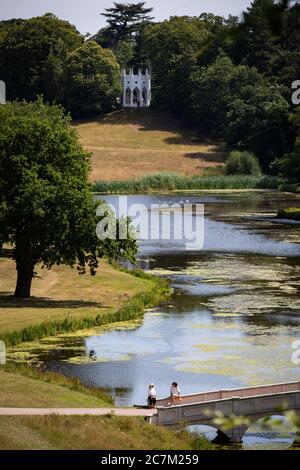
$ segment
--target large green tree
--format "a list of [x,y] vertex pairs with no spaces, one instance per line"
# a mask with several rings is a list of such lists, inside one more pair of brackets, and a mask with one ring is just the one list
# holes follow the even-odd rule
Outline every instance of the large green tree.
[[99,32],[97,36],[101,45],[115,49],[117,49],[120,42],[133,39],[135,34],[138,32],[142,24],[150,21],[154,18],[149,15],[153,9],[145,6],[147,2],[129,3],[120,3],[114,2],[114,6],[105,10],[102,14],[106,19],[108,25]]
[[217,58],[214,62],[205,67],[198,68],[188,81],[188,88],[190,91],[190,98],[189,102],[190,110],[190,114],[197,123],[201,131],[208,133],[215,137],[220,137],[224,136],[226,118],[228,110],[228,106],[231,98],[229,85],[230,81],[234,75],[236,67],[227,56],[222,56]]
[[209,33],[205,26],[205,22],[198,18],[186,17],[173,17],[169,20],[146,27],[144,47],[151,62],[153,79],[153,101],[154,105],[163,109],[184,115],[186,104],[190,91],[188,87],[187,81],[197,64],[197,59],[209,36]]
[[300,110],[298,106],[290,116],[291,123],[296,134],[294,145],[293,149],[285,154],[279,158],[275,160],[274,164],[274,168],[283,176],[289,179],[294,182],[300,183]]
[[64,102],[67,108],[74,116],[91,115],[98,113],[110,112],[117,105],[117,99],[120,95],[121,90],[120,75],[120,69],[117,61],[112,51],[108,49],[103,48],[93,41],[88,41],[70,54],[66,62],[65,79],[65,98]]
[[259,72],[269,75],[272,75],[273,68],[279,46],[278,42],[278,38],[275,34],[274,28],[272,28],[272,21],[275,4],[274,0],[254,0],[244,14],[243,22],[240,26],[240,32],[235,45],[236,56],[240,63],[246,64],[250,66],[255,66]]
[[136,252],[136,242],[130,238],[100,241],[96,234],[96,226],[99,219],[96,215],[96,205],[87,179],[90,167],[89,156],[80,145],[76,132],[70,127],[70,120],[61,107],[44,105],[42,100],[33,103],[17,102],[0,105],[0,250],[5,243],[13,248],[12,255],[16,262],[17,276],[15,296],[21,298],[29,297],[35,266],[39,263],[49,269],[56,264],[64,264],[77,267],[80,273],[85,273],[87,266],[94,275],[98,265],[98,255],[133,260]]
[[292,152],[284,154],[281,158],[277,159],[274,166],[278,171],[281,175],[286,177],[290,180],[294,182],[300,183],[300,134],[296,139],[294,149]]
[[47,100],[60,102],[62,97],[61,81],[66,57],[69,52],[79,47],[83,42],[83,38],[75,27],[51,14],[25,20],[15,20],[0,22],[0,61],[1,79],[5,81],[7,86],[7,96],[9,100],[18,99],[34,100],[38,94],[43,94]]

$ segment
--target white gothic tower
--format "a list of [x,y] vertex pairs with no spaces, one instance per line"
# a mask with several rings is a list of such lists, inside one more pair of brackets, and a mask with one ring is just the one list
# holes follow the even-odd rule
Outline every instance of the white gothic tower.
[[122,90],[121,103],[123,107],[128,107],[132,108],[139,107],[146,107],[150,106],[151,100],[151,78],[148,69],[144,70],[138,68],[137,74],[135,74],[133,68],[129,69],[123,69],[121,77],[122,83]]

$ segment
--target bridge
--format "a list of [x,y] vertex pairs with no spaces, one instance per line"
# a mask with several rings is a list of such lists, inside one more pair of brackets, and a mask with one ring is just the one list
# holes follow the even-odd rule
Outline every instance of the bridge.
[[[224,417],[233,415],[246,417],[253,421],[269,416],[280,414],[279,410],[282,405],[286,405],[287,408],[296,412],[300,415],[300,381],[236,389],[227,389],[193,394],[182,396],[182,400],[177,402],[174,406],[169,406],[170,399],[168,398],[157,400],[157,414],[152,416],[150,419],[153,424],[165,426],[175,426],[180,424],[191,425],[206,425],[216,427],[214,420],[217,412],[221,412]],[[243,437],[247,429],[247,425],[240,424],[229,430],[225,430],[220,427],[217,431],[217,440],[227,440],[233,442],[242,442]]]

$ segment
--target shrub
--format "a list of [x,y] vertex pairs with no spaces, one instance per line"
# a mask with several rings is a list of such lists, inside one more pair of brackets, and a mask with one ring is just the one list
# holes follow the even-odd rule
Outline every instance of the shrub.
[[280,218],[289,219],[293,220],[300,221],[300,207],[292,207],[288,208],[279,210],[277,216]]
[[242,151],[232,151],[229,155],[226,161],[226,175],[261,175],[261,170],[258,159],[255,155],[250,152],[246,151],[240,152]]

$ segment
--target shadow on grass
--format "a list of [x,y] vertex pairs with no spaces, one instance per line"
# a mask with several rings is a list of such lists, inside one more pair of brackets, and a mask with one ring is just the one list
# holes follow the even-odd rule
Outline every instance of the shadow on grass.
[[75,127],[82,124],[97,123],[100,125],[131,125],[138,126],[140,131],[146,131],[171,132],[177,134],[176,136],[167,138],[165,140],[168,144],[195,145],[200,145],[204,143],[215,143],[198,135],[198,129],[190,123],[185,122],[177,116],[172,114],[151,109],[124,109],[118,110],[101,117],[95,118],[76,120],[72,122]]
[[14,297],[10,292],[6,292],[0,291],[0,309],[3,308],[81,308],[86,307],[93,308],[91,307],[103,308],[108,307],[100,302],[88,301],[76,299],[66,300],[57,300],[45,297],[32,297],[29,299],[19,299]]

